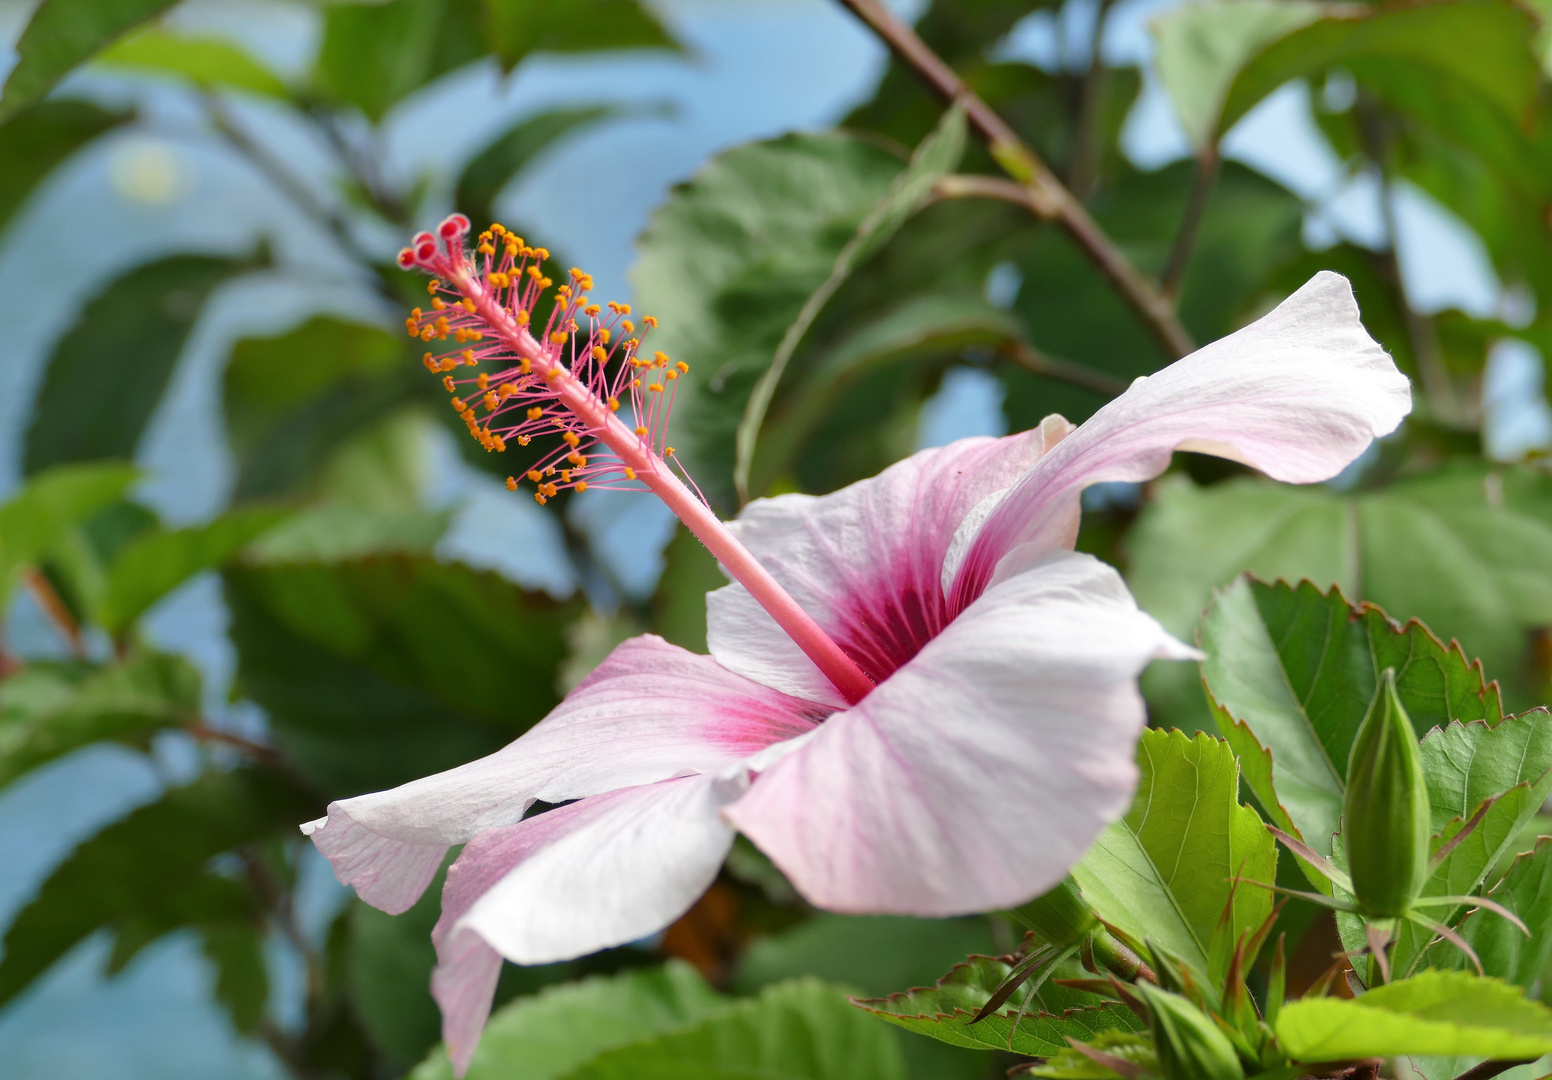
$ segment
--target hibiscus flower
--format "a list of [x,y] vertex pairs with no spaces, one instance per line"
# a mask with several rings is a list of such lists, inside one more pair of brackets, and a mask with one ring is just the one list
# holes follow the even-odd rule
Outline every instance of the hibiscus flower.
[[[1112,567],[1073,552],[1083,488],[1102,481],[1143,481],[1162,473],[1176,448],[1226,456],[1286,482],[1328,480],[1410,411],[1409,383],[1363,329],[1346,279],[1323,272],[1264,318],[1144,379],[1076,428],[1056,416],[1017,436],[969,439],[917,454],[831,496],[786,495],[754,502],[728,527],[762,577],[715,551],[739,581],[708,595],[708,657],[646,635],[622,644],[540,724],[497,754],[399,788],[335,802],[304,830],[365,901],[392,913],[406,910],[426,888],[452,844],[465,844],[444,886],[433,991],[444,1013],[444,1037],[460,1074],[467,1066],[487,1016],[503,957],[526,965],[556,961],[646,937],[683,914],[715,877],[738,830],[768,854],[809,901],[828,910],[943,916],[1015,906],[1052,887],[1128,804],[1138,776],[1132,754],[1147,715],[1135,680],[1152,659],[1198,657],[1139,609]],[[502,329],[462,258],[462,236],[445,233],[447,251],[421,243],[407,262],[446,277],[470,302],[468,317],[497,327],[491,354],[539,359],[537,339]],[[584,427],[619,457],[607,467],[636,480],[635,451],[589,419]],[[572,362],[569,373],[601,398],[622,387]],[[531,297],[496,295],[503,310],[532,311]],[[801,618],[769,600],[770,580]],[[525,819],[535,800],[564,805]],[[650,419],[635,433],[655,448]],[[509,282],[511,255],[492,271]],[[638,418],[655,406],[633,398]]]

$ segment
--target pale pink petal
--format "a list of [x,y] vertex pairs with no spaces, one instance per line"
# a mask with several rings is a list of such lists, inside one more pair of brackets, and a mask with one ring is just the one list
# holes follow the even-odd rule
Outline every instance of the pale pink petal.
[[1025,562],[1070,544],[1068,533],[1083,488],[1102,481],[1143,481],[1163,473],[1176,449],[1195,450],[1244,462],[1281,481],[1305,483],[1330,479],[1363,452],[1373,439],[1393,431],[1412,407],[1408,380],[1364,329],[1348,281],[1336,273],[1321,272],[1264,318],[1135,383],[1041,459],[1003,499],[978,532],[953,584],[950,609],[960,611],[992,581],[999,561],[1016,547],[1030,545]]
[[799,747],[757,777],[750,791],[723,814],[773,859],[809,901],[828,910],[942,916],[1015,906],[1059,882],[1104,827],[1127,809],[1136,780],[1133,749],[1146,717],[1135,679],[1152,657],[1196,657],[1138,609],[1115,570],[1087,556],[1063,553],[991,589],[856,707],[833,716]]
[[694,776],[591,797],[510,826],[488,830],[469,842],[449,872],[441,917],[433,933],[439,959],[431,985],[443,1013],[443,1036],[459,1076],[466,1069],[488,1015],[502,955],[518,963],[535,964],[567,959],[633,941],[659,931],[684,913],[713,881],[732,842],[733,832],[719,819],[719,809],[744,789],[747,780],[736,772],[728,777]]
[[331,803],[326,821],[304,827],[344,883],[355,886],[364,901],[396,913],[409,907],[423,891],[450,845],[464,842],[482,830],[519,821],[535,799],[560,802],[685,774],[720,770],[769,745],[810,730],[829,710],[782,694],[730,672],[713,661],[647,634],[623,643],[546,718],[511,745],[483,759],[393,789]]
[[[1000,439],[972,438],[916,454],[867,479],[823,497],[792,494],[753,501],[730,527],[791,595],[871,678],[882,682],[949,622],[941,584],[942,568],[960,523],[990,498],[1012,484],[1072,428],[1059,417],[1051,417],[1037,429]],[[741,586],[731,585],[708,597],[708,644],[713,655],[728,668],[787,693],[840,707],[845,705],[832,686]]]

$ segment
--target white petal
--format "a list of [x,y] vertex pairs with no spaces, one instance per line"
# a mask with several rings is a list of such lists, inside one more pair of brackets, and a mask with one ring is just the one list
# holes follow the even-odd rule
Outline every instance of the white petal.
[[808,900],[829,910],[941,916],[1015,906],[1057,883],[1106,825],[1126,811],[1135,782],[1134,747],[1146,717],[1135,679],[1152,657],[1193,654],[1137,608],[1116,571],[1086,555],[1061,554],[990,590],[917,655],[857,706],[833,717],[799,747],[757,778],[749,792],[723,814],[771,856]]

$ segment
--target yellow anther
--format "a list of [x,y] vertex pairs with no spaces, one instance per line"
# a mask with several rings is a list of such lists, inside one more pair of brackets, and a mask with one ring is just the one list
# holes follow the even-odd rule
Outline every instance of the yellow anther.
[[674,455],[674,447],[670,446],[665,446],[664,451],[664,455]]
[[513,232],[508,235],[508,243],[517,245],[520,248],[524,246],[524,239]]
[[562,344],[567,340],[568,336],[567,332],[560,330],[556,330],[549,335],[549,341],[554,344]]
[[614,397],[610,397],[606,400],[611,412],[617,412],[620,405],[618,398]]
[[532,369],[531,359],[525,358],[520,359],[520,373],[524,375],[530,374]]
[[449,375],[443,377],[443,383],[446,389],[450,393],[455,393],[456,389],[453,378]]
[[499,223],[493,223],[489,231],[493,235],[498,237],[503,235],[506,231],[505,227]]
[[519,446],[525,447],[529,445],[531,441],[531,437],[524,435],[520,435],[518,438]]
[[686,374],[689,369],[689,365],[685,362],[682,361],[675,364],[676,370],[681,374]]
[[489,281],[492,286],[496,288],[505,288],[511,283],[508,275],[498,272],[492,272],[489,276]]
[[449,324],[446,316],[439,316],[434,323],[437,332],[444,337],[449,331]]
[[498,435],[493,435],[492,438],[497,452],[504,452],[506,449],[506,445],[503,438]]
[[481,254],[488,256],[494,256],[495,252],[494,248],[489,242],[479,244],[477,251]]
[[468,339],[477,342],[483,341],[483,335],[481,332],[473,331],[468,331],[466,335]]
[[561,479],[563,483],[570,484],[571,482],[571,470],[567,469],[563,469],[560,473]]
[[563,435],[563,440],[574,449],[579,445],[580,439],[575,432],[567,431]]
[[456,412],[462,414],[464,410],[464,402],[458,397],[454,396],[451,400],[451,403]]
[[429,341],[437,337],[434,327],[428,326],[421,328],[418,336],[424,341]]
[[584,314],[590,317],[595,317],[601,313],[601,309],[598,305],[594,304],[584,308]]
[[543,415],[543,409],[539,406],[533,406],[528,409],[526,413],[527,419],[531,421],[539,420]]
[[662,393],[665,388],[661,383],[653,382],[647,388],[649,392]]
[[643,317],[643,324],[650,328],[656,328],[658,325],[658,320],[653,316],[647,315]]
[[542,272],[536,264],[528,267],[526,271],[530,278],[537,281],[543,277]]
[[546,497],[542,493],[536,492],[534,496],[536,502],[540,505],[544,505],[547,501]]
[[421,332],[420,324],[413,318],[407,318],[405,321],[405,326],[409,336],[414,337],[420,336]]
[[483,391],[489,389],[489,377],[488,373],[480,373],[477,380],[478,388]]
[[579,493],[587,491],[587,481],[578,481],[575,486],[575,490]]
[[477,238],[477,242],[486,242],[492,239],[492,234],[490,230],[485,230],[480,233]]
[[547,381],[552,381],[556,380],[564,373],[561,366],[557,364],[546,371],[545,376]]
[[505,481],[505,485],[509,491],[516,491],[518,487],[518,483],[514,477],[508,476]]
[[554,467],[547,467],[544,471],[544,475],[548,477],[554,475],[555,471]]
[[639,426],[635,430],[635,434],[640,437],[644,437],[648,435],[649,432],[647,427]]
[[488,411],[494,411],[498,408],[499,402],[494,392],[487,391],[482,398],[482,402]]
[[440,370],[440,366],[431,352],[426,352],[423,358],[423,363],[431,372],[435,373]]
[[466,297],[461,302],[461,304],[466,311],[471,314],[475,313],[477,309],[474,300]]
[[591,356],[593,360],[600,362],[606,361],[607,355],[606,350],[599,346],[594,346],[591,351]]
[[547,277],[541,277],[537,280],[541,289],[548,289],[553,283],[551,279]]
[[442,284],[439,279],[433,278],[428,282],[427,289],[427,293],[434,296]]
[[636,472],[632,467],[626,466],[624,469],[624,475],[627,480],[636,480]]
[[632,387],[637,388],[641,387],[641,380],[638,378],[634,378],[631,382]]
[[459,366],[459,362],[457,358],[449,356],[443,358],[440,362],[439,369],[443,371],[449,371],[454,369]]
[[[454,340],[461,344],[470,338],[468,332],[462,328],[458,328],[454,334]],[[448,335],[444,332],[441,336],[445,338]]]
[[601,343],[606,346],[609,344],[611,337],[610,331],[606,328],[600,328],[598,331],[598,338]]
[[548,249],[540,247],[533,249],[533,256],[542,261],[547,261],[550,257],[550,253]]
[[620,325],[624,332],[628,334],[633,333],[635,328],[631,320],[625,318]]
[[411,313],[411,317],[417,319],[423,315],[422,309],[418,307],[412,309]]
[[514,314],[514,320],[519,327],[525,327],[529,324],[530,318],[529,314],[526,310],[518,309]]
[[675,370],[671,369],[665,372],[664,377],[667,380],[671,381],[677,379],[679,373]]
[[580,467],[584,464],[584,460],[580,454],[574,451],[568,454],[566,460],[576,467]]
[[526,475],[529,480],[537,484],[542,481],[542,475],[536,470],[529,470]]
[[504,400],[516,394],[516,388],[510,383],[503,383],[497,388],[498,396]]
[[477,366],[477,360],[472,350],[466,349],[461,353],[461,357],[464,363],[470,366]]
[[507,258],[515,260],[519,257],[521,250],[521,246],[513,243],[507,243],[505,250],[505,254]]
[[446,309],[447,305],[440,297],[432,299],[432,306],[434,310],[441,311]]
[[661,351],[656,351],[654,354],[654,359],[658,365],[665,366],[670,363],[670,357],[665,353]]

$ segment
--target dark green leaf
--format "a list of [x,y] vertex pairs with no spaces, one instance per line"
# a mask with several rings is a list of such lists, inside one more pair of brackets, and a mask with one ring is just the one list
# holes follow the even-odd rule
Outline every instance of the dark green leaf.
[[1506,114],[1518,120],[1527,116],[1537,95],[1538,62],[1530,47],[1536,28],[1536,17],[1526,8],[1506,0],[1438,0],[1428,3],[1384,8],[1340,8],[1266,46],[1240,70],[1227,93],[1217,131],[1225,132],[1268,94],[1286,82],[1340,64],[1361,73],[1366,64],[1397,59],[1430,72],[1430,77],[1465,86],[1485,94]]
[[480,149],[465,167],[457,182],[454,203],[479,229],[494,221],[493,204],[500,191],[536,158],[572,132],[608,117],[620,115],[618,106],[600,106],[554,109],[524,117]]
[[157,801],[137,809],[81,844],[48,878],[7,929],[0,965],[0,1003],[8,1002],[81,941],[100,929],[111,929],[121,938],[118,960],[165,932],[182,926],[251,921],[258,917],[256,897],[244,883],[206,870],[212,858],[315,815],[319,808],[316,801],[270,771],[208,772],[186,786],[168,789]]
[[198,573],[225,562],[254,539],[272,528],[286,516],[283,511],[265,508],[233,511],[203,526],[167,531],[159,530],[142,535],[117,557],[110,570],[100,621],[111,633],[117,634],[159,600]]
[[735,484],[743,500],[749,498],[749,475],[759,435],[777,388],[794,353],[825,306],[857,268],[892,238],[904,223],[931,197],[936,183],[956,169],[964,152],[968,131],[964,113],[957,105],[946,112],[934,132],[921,141],[910,161],[860,223],[855,233],[839,251],[827,277],[805,300],[779,342],[768,367],[754,385],[736,433]]
[[154,732],[195,722],[200,716],[200,673],[184,658],[146,651],[101,667],[80,663],[33,662],[0,683],[0,788],[35,768],[97,741],[114,741],[144,748]]
[[[601,1053],[669,1031],[684,1028],[721,1013],[728,1006],[687,963],[671,960],[664,968],[633,971],[545,989],[535,996],[524,998],[496,1012],[487,1025],[465,1080],[554,1080]],[[410,1075],[413,1080],[450,1080],[453,1068],[440,1048]]]
[[1141,780],[1128,816],[1108,828],[1072,872],[1084,896],[1100,917],[1139,941],[1151,939],[1206,974],[1214,934],[1227,903],[1234,898],[1229,941],[1262,924],[1272,908],[1268,890],[1233,886],[1236,877],[1268,884],[1275,879],[1277,851],[1256,812],[1238,803],[1239,768],[1229,744],[1202,734],[1192,738],[1179,731],[1151,730],[1144,734],[1138,749]]
[[905,1073],[899,1049],[889,1030],[849,1004],[842,989],[807,978],[780,984],[764,990],[757,998],[737,1002],[686,1030],[667,1033],[600,1054],[565,1075],[570,1080],[741,1080],[755,1076],[765,1080],[903,1080]]
[[265,1015],[270,989],[264,950],[265,938],[262,927],[249,924],[230,922],[201,927],[202,952],[215,969],[214,997],[226,1010],[236,1030],[244,1034],[256,1034]]
[[639,311],[662,320],[646,344],[690,365],[690,374],[679,381],[676,425],[689,437],[673,436],[697,481],[713,500],[731,501],[734,432],[751,390],[805,301],[827,279],[840,253],[900,171],[902,162],[863,140],[839,134],[795,135],[735,148],[717,157],[655,212],[639,245],[641,256],[632,270]]
[[137,471],[127,464],[104,464],[61,466],[45,471],[31,480],[8,502],[0,507],[0,611],[4,611],[18,570],[46,553],[75,527],[109,504],[122,497],[137,477]]
[[670,642],[693,652],[706,653],[707,620],[705,595],[728,582],[712,554],[681,524],[676,529],[664,553],[665,564],[652,600],[651,629]]
[[49,466],[68,462],[132,457],[144,429],[168,385],[191,328],[210,293],[229,277],[257,265],[254,260],[177,254],[133,269],[115,280],[89,302],[75,327],[54,346],[33,410],[25,440],[24,467],[29,475]]
[[[1552,955],[1552,838],[1538,838],[1533,850],[1515,858],[1508,872],[1489,894],[1491,898],[1514,913],[1530,930],[1529,936],[1498,914],[1482,909],[1468,914],[1457,929],[1474,948],[1487,974],[1498,977],[1530,990],[1535,987]],[[1440,967],[1439,949],[1429,959]],[[1469,963],[1462,955],[1458,966]]]
[[616,49],[676,47],[675,40],[647,5],[632,0],[480,0],[484,9],[487,47],[498,56],[507,71],[533,52],[577,53]]
[[440,1037],[440,1014],[430,992],[430,977],[437,958],[430,934],[438,918],[445,871],[434,879],[414,907],[395,917],[362,903],[351,904],[350,981],[353,1008],[375,1044],[398,1069],[404,1070],[425,1058]]
[[28,196],[59,164],[95,138],[129,119],[129,113],[109,111],[91,103],[76,101],[42,102],[0,125],[0,159],[6,162],[5,170],[0,170],[0,234],[24,203]]
[[224,571],[241,688],[268,711],[277,741],[320,788],[334,798],[389,787],[494,751],[526,730],[556,704],[556,673],[565,656],[564,628],[577,609],[528,592],[492,573],[415,556],[385,556],[329,563],[245,564]]
[[1297,1061],[1316,1062],[1411,1054],[1476,1055],[1502,1059],[1535,1058],[1552,1051],[1552,1010],[1525,998],[1521,989],[1498,980],[1457,972],[1428,971],[1419,976],[1372,989],[1357,1001],[1325,997],[1307,998],[1284,1005],[1277,1018],[1276,1033],[1283,1048]]
[[[1142,1030],[1143,1025],[1127,1006],[1047,982],[1032,996],[1025,983],[1002,1010],[972,1024],[975,1014],[1012,970],[1006,960],[975,956],[956,966],[931,988],[923,988],[855,1004],[900,1027],[958,1046],[984,1050],[1003,1050],[1030,1056],[1049,1056],[1067,1048],[1067,1036],[1086,1042],[1098,1033],[1114,1029],[1127,1032]],[[1082,971],[1062,971],[1058,977],[1082,977]]]
[[130,30],[172,6],[175,0],[115,0],[106,4],[100,0],[44,0],[34,12],[16,45],[18,58],[0,93],[0,124],[48,93],[68,72]]
[[98,63],[171,75],[187,80],[201,87],[226,86],[272,97],[285,98],[287,89],[278,76],[246,50],[228,41],[217,38],[182,37],[157,29],[147,29],[119,41],[98,56]]
[[1480,664],[1469,663],[1458,647],[1446,647],[1416,620],[1400,627],[1374,606],[1352,606],[1335,587],[1324,593],[1307,581],[1296,587],[1280,582],[1273,586],[1242,577],[1217,594],[1203,626],[1204,679],[1217,726],[1240,757],[1246,780],[1276,823],[1327,855],[1340,818],[1347,762],[1352,742],[1385,667],[1396,669],[1398,691],[1416,729],[1423,732],[1454,720],[1497,722],[1503,718],[1496,685],[1486,683]]

